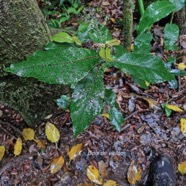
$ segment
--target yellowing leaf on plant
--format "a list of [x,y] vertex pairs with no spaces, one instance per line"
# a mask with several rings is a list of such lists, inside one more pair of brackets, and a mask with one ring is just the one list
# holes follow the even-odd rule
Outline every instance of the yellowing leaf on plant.
[[47,139],[53,143],[57,142],[60,138],[60,134],[58,129],[57,129],[55,125],[49,122],[47,122],[45,128],[45,132]]
[[180,126],[182,134],[185,136],[186,136],[186,119],[185,118],[181,118],[180,122]]
[[16,155],[16,156],[21,154],[22,150],[22,142],[21,138],[17,138],[16,142],[14,146],[14,155]]
[[4,156],[5,152],[5,147],[4,146],[0,146],[0,162]]
[[45,142],[44,141],[40,139],[36,139],[35,142],[36,142],[38,147],[43,150],[47,149],[46,148]]
[[178,107],[178,106],[170,104],[166,104],[165,106],[169,109],[174,111],[177,112],[183,112],[183,110]]
[[186,174],[186,161],[183,162],[179,164],[178,165],[178,171],[182,174]]
[[33,129],[29,128],[24,128],[22,132],[23,138],[26,140],[33,140],[35,135],[35,133]]
[[109,48],[101,47],[100,51],[99,52],[100,57],[104,59],[104,60],[109,62],[113,61],[111,54],[111,49]]
[[117,186],[117,182],[112,180],[107,180],[104,184],[103,186]]
[[104,113],[100,115],[104,117],[108,119],[109,119],[109,114],[108,113]]
[[103,184],[103,180],[98,170],[95,166],[91,165],[87,168],[87,177],[93,182],[97,184],[103,185],[101,184]]
[[68,153],[68,155],[70,159],[70,160],[74,160],[80,153],[82,150],[83,144],[81,143],[79,144],[78,144],[72,147]]
[[61,169],[64,164],[64,158],[62,156],[58,156],[60,157],[57,157],[52,160],[50,168],[51,174],[53,174],[57,172]]
[[181,70],[185,70],[186,68],[186,64],[184,63],[179,63],[178,65],[178,69]]
[[149,82],[145,81],[146,86],[148,87],[150,84]]
[[72,37],[72,38],[77,45],[81,46],[82,44],[80,40],[75,36]]
[[52,36],[52,41],[58,42],[61,43],[66,43],[64,42],[70,43],[74,43],[74,42],[72,38],[68,33],[64,32],[60,32]]
[[135,165],[133,160],[130,165],[127,173],[127,177],[130,184],[136,184],[136,182],[141,180],[141,177],[142,171],[140,167],[138,169]]

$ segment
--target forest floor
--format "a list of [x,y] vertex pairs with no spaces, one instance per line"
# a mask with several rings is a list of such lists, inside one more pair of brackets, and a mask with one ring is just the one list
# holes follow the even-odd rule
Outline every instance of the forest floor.
[[[178,77],[178,88],[174,89],[167,83],[152,85],[146,91],[140,88],[127,76],[121,73],[116,69],[110,69],[110,72],[104,76],[105,84],[110,85],[117,94],[117,100],[125,119],[125,123],[122,127],[121,132],[115,130],[107,118],[100,116],[95,119],[87,130],[75,139],[73,135],[72,125],[69,112],[58,108],[49,116],[35,126],[35,136],[43,141],[43,146],[37,144],[34,140],[30,141],[23,140],[23,149],[21,155],[17,156],[14,155],[14,145],[17,138],[21,136],[22,130],[27,127],[20,114],[4,105],[0,105],[0,144],[6,146],[6,151],[5,155],[0,163],[0,185],[3,186],[69,186],[92,186],[97,184],[90,181],[87,176],[87,167],[92,164],[98,169],[105,183],[108,180],[114,180],[118,185],[125,186],[130,185],[128,181],[127,174],[129,175],[132,167],[136,167],[141,170],[142,177],[135,185],[148,185],[148,179],[150,164],[157,154],[163,154],[170,157],[175,170],[177,181],[177,186],[182,186],[186,184],[186,177],[178,172],[178,164],[186,160],[186,137],[181,133],[180,126],[180,118],[186,118],[186,76]],[[122,3],[119,7],[116,1],[99,1],[103,4],[94,3],[90,4],[95,8],[101,5],[101,9],[102,14],[93,12],[101,21],[108,14],[111,18],[108,27],[110,27],[113,36],[120,39],[122,34],[120,26],[112,21],[121,17]],[[161,26],[156,25],[152,31],[156,38],[152,46],[152,51],[161,57],[165,59],[170,55],[164,51],[161,42],[163,38],[163,32]],[[45,126],[46,122],[51,122],[60,130],[60,141],[56,144],[48,141],[45,134]],[[55,157],[63,156],[65,162],[61,170],[54,174],[51,174],[51,163]],[[185,111],[182,112],[173,112],[168,118],[161,104],[169,100],[169,104],[178,106]],[[83,146],[80,154],[74,160],[70,160],[68,154],[69,150],[77,144],[82,144]],[[85,12],[91,14],[91,8],[87,7]],[[182,55],[184,49],[180,48],[179,55]],[[70,24],[78,18],[69,21]],[[185,61],[186,57],[182,56]]]

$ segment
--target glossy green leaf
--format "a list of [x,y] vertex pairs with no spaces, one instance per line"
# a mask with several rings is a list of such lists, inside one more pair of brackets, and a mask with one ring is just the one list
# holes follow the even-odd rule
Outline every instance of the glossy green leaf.
[[185,5],[186,1],[186,0],[168,0],[172,3],[173,3],[176,8],[176,11],[178,11]]
[[66,43],[64,42],[69,43],[73,43],[74,41],[70,35],[68,33],[64,32],[60,32],[52,36],[52,41],[53,41],[61,43]]
[[41,81],[52,84],[70,84],[75,83],[79,81],[85,77],[89,72],[99,61],[99,57],[95,51],[82,48],[74,47],[67,44],[63,44],[61,45],[53,45],[52,47],[48,47],[48,51],[38,51],[31,56],[27,60],[20,63],[11,65],[10,67],[5,69],[8,73],[9,72],[13,73],[19,76],[28,77],[32,77],[36,78]]
[[149,32],[144,32],[137,36],[136,40],[135,38],[134,48],[134,52],[137,53],[150,53],[151,45],[150,43],[152,39],[152,34],[148,31]]
[[170,50],[176,50],[177,48],[177,46],[175,44],[178,39],[179,35],[179,27],[177,25],[173,24],[166,24],[165,28],[164,29],[164,39],[165,49]]
[[69,109],[70,103],[70,98],[69,97],[65,95],[61,95],[61,97],[60,98],[56,100],[57,105],[61,108],[64,109]]
[[116,93],[109,89],[105,89],[105,100],[107,103],[108,104],[111,106],[117,107],[116,98]]
[[165,17],[171,13],[172,12],[176,10],[176,9],[175,5],[168,1],[162,0],[164,1],[158,1],[153,3],[148,6],[145,12],[141,18],[138,28],[138,33],[144,32],[145,30],[149,30],[153,24],[154,23]]
[[89,75],[77,84],[77,85],[72,95],[72,100],[70,105],[71,117],[73,125],[73,129],[75,137],[76,136],[82,132],[88,127],[95,117],[101,114],[103,109],[104,88],[103,77],[103,73],[100,69],[94,68],[89,74]]
[[143,54],[133,53],[126,53],[117,58],[115,58],[113,62],[108,63],[109,66],[114,66],[121,69],[123,72],[127,74],[132,76],[135,82],[144,88],[148,88],[145,82],[152,83],[157,83],[165,81],[173,80],[174,76],[169,72],[165,66],[163,61],[158,57],[147,53],[147,54],[141,53]]
[[105,25],[98,25],[98,23],[94,21],[90,22],[92,23],[81,23],[78,29],[78,38],[83,42],[87,42],[85,41],[91,40],[95,43],[106,43],[106,41],[108,41],[112,39],[112,37],[109,31],[106,27]]

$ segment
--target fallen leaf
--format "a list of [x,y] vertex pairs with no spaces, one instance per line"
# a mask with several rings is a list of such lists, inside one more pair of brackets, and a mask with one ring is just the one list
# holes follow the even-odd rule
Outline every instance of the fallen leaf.
[[70,159],[70,160],[74,160],[80,153],[82,150],[83,144],[81,143],[79,144],[78,144],[72,147],[70,151],[69,150],[68,155]]
[[170,104],[166,104],[165,106],[169,109],[174,111],[177,112],[183,112],[183,110],[178,107],[178,106]]
[[150,98],[143,97],[143,99],[147,101],[149,105],[150,108],[154,109],[158,109],[160,108],[156,105],[158,105],[157,101],[154,100]]
[[16,142],[14,146],[14,155],[16,155],[16,156],[21,154],[22,150],[22,142],[21,138],[17,138]]
[[185,118],[181,118],[180,122],[180,126],[182,134],[185,136],[186,136],[186,119]]
[[103,184],[103,180],[98,170],[95,166],[91,165],[87,168],[87,177],[93,182],[97,184],[102,185]]
[[4,146],[0,146],[0,162],[4,156],[5,152],[5,147]]
[[186,161],[183,162],[179,164],[178,165],[178,171],[182,174],[186,174]]
[[127,177],[130,184],[136,184],[136,182],[141,180],[141,177],[142,171],[140,167],[138,168],[134,165],[134,161],[132,161],[130,165],[127,173]]
[[108,119],[109,119],[109,114],[108,113],[104,113],[100,115],[104,117]]
[[186,68],[186,64],[184,63],[179,63],[178,65],[178,69],[181,70],[185,70]]
[[99,171],[102,176],[102,178],[106,178],[108,174],[108,164],[106,163],[102,160],[98,162],[98,165]]
[[53,174],[57,172],[61,169],[64,164],[64,158],[62,156],[58,156],[60,157],[57,157],[52,160],[50,168],[51,174]]
[[117,186],[117,182],[112,180],[107,180],[106,183],[105,182],[103,186]]
[[47,149],[46,148],[45,142],[44,141],[40,139],[36,139],[35,142],[36,142],[38,147],[43,150]]
[[35,133],[33,129],[29,128],[24,128],[22,132],[22,135],[25,140],[33,140],[35,135]]
[[49,122],[47,122],[45,128],[45,132],[47,139],[53,143],[57,142],[60,138],[60,134],[59,131],[55,126],[55,125]]

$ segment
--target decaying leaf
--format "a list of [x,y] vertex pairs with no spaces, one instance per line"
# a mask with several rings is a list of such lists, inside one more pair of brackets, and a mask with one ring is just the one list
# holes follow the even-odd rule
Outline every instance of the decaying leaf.
[[60,157],[57,157],[52,160],[50,168],[51,174],[53,174],[57,172],[61,169],[64,164],[64,158],[62,156],[58,156]]
[[104,184],[103,186],[117,186],[117,182],[112,180],[107,180]]
[[4,156],[5,152],[5,147],[4,146],[0,146],[0,162]]
[[21,154],[22,150],[22,142],[21,138],[17,138],[16,142],[14,146],[14,155],[16,155],[16,156]]
[[186,174],[186,161],[183,162],[179,164],[178,165],[178,171],[182,174]]
[[60,134],[59,131],[55,126],[55,125],[49,122],[47,122],[45,128],[45,133],[47,137],[47,139],[53,143],[57,142],[60,138]]
[[180,122],[180,126],[182,134],[185,136],[186,136],[186,119],[185,118],[181,118]]
[[158,102],[152,99],[147,97],[143,97],[143,99],[147,101],[149,105],[150,108],[155,109],[159,109],[158,104]]
[[22,132],[23,138],[26,140],[33,140],[35,135],[35,133],[33,129],[29,128],[24,128]]
[[91,165],[87,168],[87,177],[93,182],[97,184],[102,185],[103,184],[103,180],[98,170],[95,166]]
[[68,155],[70,159],[70,160],[74,160],[80,153],[82,150],[83,144],[81,143],[79,144],[78,144],[72,147],[70,151],[69,150]]
[[177,112],[183,112],[183,110],[178,107],[178,106],[170,104],[166,104],[165,106],[169,109],[174,111]]
[[140,167],[138,168],[136,167],[134,161],[132,161],[130,165],[127,173],[127,177],[130,184],[136,184],[136,182],[141,180],[141,177],[142,171]]
[[47,149],[46,148],[45,142],[44,141],[40,139],[36,139],[35,142],[36,142],[38,147],[43,150]]

